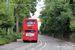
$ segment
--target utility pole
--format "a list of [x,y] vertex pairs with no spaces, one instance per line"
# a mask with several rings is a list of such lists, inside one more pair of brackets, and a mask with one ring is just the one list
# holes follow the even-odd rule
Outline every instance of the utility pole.
[[[8,2],[10,5],[9,0],[6,0],[7,4],[6,7],[8,7]],[[12,12],[12,17],[14,17],[14,8]],[[12,29],[12,34],[13,32],[13,28],[15,27],[10,28]],[[9,27],[8,29],[8,35],[9,33]]]
[[[14,9],[13,7],[12,13],[12,17],[14,17]],[[13,28],[15,27],[12,27],[12,34],[13,32]]]
[[[7,4],[6,7],[8,7],[8,0],[6,0]],[[9,27],[8,29],[8,33],[6,34],[9,34]]]
[[[8,5],[8,0],[6,0],[6,1]],[[9,6],[7,5],[6,5],[7,7]]]

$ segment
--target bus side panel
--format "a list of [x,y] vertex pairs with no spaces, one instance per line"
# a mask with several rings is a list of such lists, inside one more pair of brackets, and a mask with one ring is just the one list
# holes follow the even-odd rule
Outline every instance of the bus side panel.
[[25,25],[24,27],[25,23],[25,18],[23,21],[23,41],[24,39],[25,32],[24,31],[25,29]]

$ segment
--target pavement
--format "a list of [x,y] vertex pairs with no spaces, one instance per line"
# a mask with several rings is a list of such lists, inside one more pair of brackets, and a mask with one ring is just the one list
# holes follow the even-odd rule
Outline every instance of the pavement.
[[[61,40],[63,43],[69,46],[75,47],[75,43],[62,40]],[[59,38],[58,40],[60,40]]]
[[71,42],[64,41],[65,43],[66,44],[70,46],[75,47],[75,43]]
[[49,37],[52,39],[58,41],[62,41],[62,43],[66,44],[64,45],[75,47],[75,43],[66,41],[64,40],[58,39],[53,37]]

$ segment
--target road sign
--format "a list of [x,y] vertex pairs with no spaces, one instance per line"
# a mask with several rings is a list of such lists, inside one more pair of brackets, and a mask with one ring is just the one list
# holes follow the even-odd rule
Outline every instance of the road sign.
[[12,28],[14,28],[13,26]]

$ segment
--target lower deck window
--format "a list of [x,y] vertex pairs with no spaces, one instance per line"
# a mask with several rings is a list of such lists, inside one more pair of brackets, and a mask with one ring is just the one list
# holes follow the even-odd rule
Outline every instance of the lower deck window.
[[35,30],[25,30],[25,32],[35,32]]

